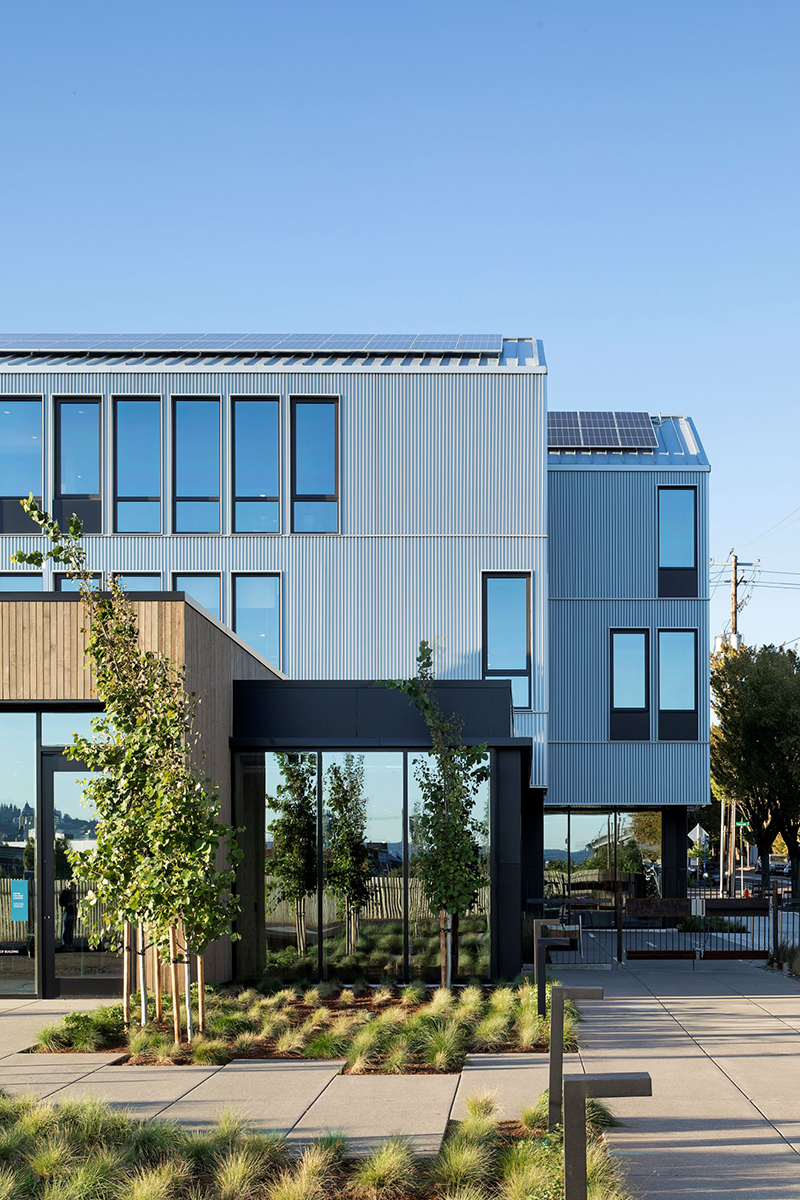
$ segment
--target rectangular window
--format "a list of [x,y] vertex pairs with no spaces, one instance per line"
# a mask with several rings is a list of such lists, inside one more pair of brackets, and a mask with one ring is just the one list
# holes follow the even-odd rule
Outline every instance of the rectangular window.
[[101,416],[99,399],[69,398],[55,398],[56,453],[56,481],[54,507],[55,519],[64,527],[74,513],[83,521],[83,533],[102,533],[101,468]]
[[173,590],[186,592],[190,596],[216,618],[221,620],[221,593],[220,576],[216,574],[174,574],[173,579]]
[[279,509],[280,488],[279,483],[279,402],[276,398],[236,398],[233,403],[233,439],[234,443],[233,468],[234,532],[276,533],[280,530]]
[[119,533],[159,533],[161,529],[161,403],[159,399],[132,399],[116,398],[115,403],[115,531]]
[[611,630],[611,701],[610,740],[650,740],[649,700],[649,634],[647,630]]
[[660,630],[658,634],[658,671],[659,710],[658,735],[660,740],[696,740],[698,735],[697,676],[697,632],[693,630]]
[[273,665],[280,667],[280,577],[276,574],[262,575],[237,575],[233,577],[233,601],[234,609],[233,628],[238,635]]
[[220,528],[220,404],[218,399],[176,398],[174,402],[174,434],[173,438],[175,507],[174,526],[176,532],[193,533],[218,533]]
[[19,572],[0,575],[0,592],[37,592],[43,590],[43,579],[40,573]]
[[[58,573],[53,576],[55,590],[59,592],[78,592],[80,589],[80,584],[78,580],[71,578],[67,573]],[[100,573],[92,573],[91,578],[93,585],[100,581]]]
[[23,510],[19,501],[30,494],[41,504],[42,494],[42,399],[15,399],[0,397],[0,534],[37,533],[37,528]]
[[510,679],[513,707],[526,709],[530,707],[531,637],[530,573],[495,573],[483,575],[483,678]]
[[115,577],[122,587],[129,592],[149,592],[161,590],[161,575],[156,573],[149,574],[145,573],[117,573]]
[[339,449],[338,442],[338,401],[329,399],[295,398],[292,402],[292,529],[294,533],[337,533],[339,528],[338,503]]
[[663,598],[682,597],[696,597],[698,593],[696,508],[697,493],[695,487],[659,487],[658,492],[658,595]]

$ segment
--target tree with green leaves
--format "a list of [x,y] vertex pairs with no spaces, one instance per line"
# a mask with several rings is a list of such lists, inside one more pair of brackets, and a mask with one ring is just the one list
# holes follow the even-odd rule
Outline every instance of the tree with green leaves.
[[368,901],[372,874],[366,844],[366,805],[364,756],[346,753],[341,764],[332,762],[326,774],[327,808],[329,814],[326,883],[337,902],[337,912],[344,923],[346,956],[354,955],[357,943],[359,915]]
[[423,640],[420,644],[416,662],[417,672],[410,680],[388,681],[387,686],[402,691],[423,717],[431,738],[431,751],[416,760],[415,774],[421,795],[419,811],[415,815],[415,839],[414,870],[421,881],[429,908],[440,913],[441,986],[450,986],[457,941],[453,936],[454,924],[476,906],[480,890],[490,882],[484,849],[488,834],[487,824],[475,815],[474,806],[480,787],[491,777],[487,745],[464,745],[462,741],[463,721],[457,714],[445,715],[434,690],[433,656],[430,644]]
[[198,698],[186,691],[185,668],[162,655],[141,649],[134,606],[113,576],[104,587],[93,582],[81,541],[82,523],[73,515],[67,533],[30,497],[20,503],[51,544],[47,551],[15,552],[13,561],[39,567],[48,559],[66,568],[79,585],[87,623],[86,656],[92,665],[96,696],[105,708],[92,722],[92,737],[73,735],[73,743],[64,750],[67,757],[85,762],[94,776],[84,783],[84,801],[97,815],[95,846],[86,851],[68,851],[75,879],[89,886],[82,904],[89,909],[101,906],[103,933],[117,946],[127,924],[145,927],[163,952],[165,938],[174,939],[177,927],[184,929],[187,988],[187,1032],[191,1038],[191,1008],[188,994],[190,954],[203,955],[209,944],[230,932],[239,905],[232,893],[236,863],[241,856],[231,827],[219,821],[218,789],[204,774],[194,721]]
[[268,911],[280,903],[288,903],[293,907],[297,952],[302,958],[307,952],[306,900],[317,888],[317,760],[315,754],[281,753],[276,756],[282,778],[273,797],[267,796],[267,803],[276,815],[267,829],[273,835],[273,850],[267,862],[268,878],[266,888]]
[[761,858],[763,889],[770,887],[769,856],[777,834],[782,833],[792,861],[793,886],[800,895],[800,806],[797,799],[800,786],[800,661],[795,651],[770,645],[757,648],[725,649],[712,657],[711,672],[712,701],[717,721],[711,732],[711,785],[716,798],[726,806],[736,800],[737,814],[747,821]]

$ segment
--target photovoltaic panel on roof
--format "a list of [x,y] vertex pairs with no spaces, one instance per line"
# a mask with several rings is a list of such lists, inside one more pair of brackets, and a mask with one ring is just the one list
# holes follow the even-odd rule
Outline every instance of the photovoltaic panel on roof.
[[458,351],[470,351],[474,352],[501,353],[503,340],[502,335],[494,334],[478,334],[466,335],[462,334],[458,343]]
[[581,426],[582,444],[586,447],[591,446],[595,448],[619,448],[619,439],[613,413],[599,412],[579,412],[579,418]]
[[417,335],[384,334],[382,335],[374,335],[368,342],[365,348],[368,353],[379,352],[394,352],[398,353],[410,350],[416,339]]
[[548,445],[555,448],[577,448],[582,446],[580,424],[577,412],[548,412]]
[[413,351],[439,352],[452,351],[456,351],[460,335],[419,335],[415,340],[412,347]]
[[36,353],[56,352],[141,353],[149,354],[160,351],[192,354],[258,352],[272,354],[318,353],[389,354],[501,354],[504,338],[497,334],[236,334],[195,332],[184,334],[28,334],[0,335],[0,350]]
[[650,416],[645,412],[588,412],[548,412],[548,446],[553,449],[614,450],[651,450],[658,444]]
[[335,351],[364,351],[375,335],[367,334],[356,334],[352,335],[334,335],[327,338],[318,349],[321,354]]
[[615,415],[621,446],[627,448],[654,448],[658,443],[650,416],[645,412],[616,412]]

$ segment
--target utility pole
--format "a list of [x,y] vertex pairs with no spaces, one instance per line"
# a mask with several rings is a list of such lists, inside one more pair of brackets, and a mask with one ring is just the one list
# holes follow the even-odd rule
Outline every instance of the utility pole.
[[732,549],[728,562],[711,562],[711,566],[730,566],[730,585],[731,589],[730,608],[730,633],[719,635],[715,638],[715,651],[720,652],[725,644],[736,651],[740,648],[741,640],[738,628],[738,613],[744,606],[747,600],[739,601],[738,594],[738,589],[745,581],[745,575],[739,571],[741,567],[755,567],[757,563],[741,563]]
[[738,587],[739,583],[738,572],[738,559],[735,553],[731,552],[731,633],[733,637],[738,636],[738,626],[737,622],[738,614]]

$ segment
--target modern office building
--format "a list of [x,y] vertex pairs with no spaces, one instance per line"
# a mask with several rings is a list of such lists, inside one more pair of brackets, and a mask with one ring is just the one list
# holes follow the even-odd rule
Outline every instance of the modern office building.
[[[71,582],[59,573],[22,571],[9,564],[13,550],[39,544],[17,500],[32,491],[57,518],[82,517],[90,567],[140,593],[183,592],[252,649],[264,673],[232,682],[228,696],[235,821],[255,834],[246,890],[253,894],[232,970],[255,975],[266,951],[286,960],[295,935],[286,901],[265,893],[285,754],[314,764],[320,875],[306,905],[306,953],[320,970],[407,974],[432,970],[436,951],[414,872],[415,757],[425,750],[425,730],[402,698],[375,683],[412,674],[420,640],[434,643],[442,700],[465,715],[464,737],[490,745],[492,776],[482,795],[491,881],[461,933],[463,974],[515,973],[521,963],[523,918],[536,912],[603,831],[616,848],[624,813],[660,814],[656,878],[672,895],[685,888],[686,810],[706,801],[708,783],[707,602],[707,461],[690,419],[634,413],[547,413],[546,368],[541,341],[493,336],[285,336],[27,337],[0,337],[0,588],[0,622],[30,593],[67,593]],[[350,755],[362,768],[373,888],[355,957],[342,942],[340,913],[324,879],[332,781]],[[0,787],[0,818],[49,804],[26,766],[27,785]],[[6,684],[0,722],[24,709],[42,711],[43,697],[19,695]],[[3,756],[44,753],[40,740],[29,753],[9,731]],[[48,692],[46,706],[81,698]]]

